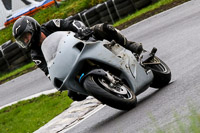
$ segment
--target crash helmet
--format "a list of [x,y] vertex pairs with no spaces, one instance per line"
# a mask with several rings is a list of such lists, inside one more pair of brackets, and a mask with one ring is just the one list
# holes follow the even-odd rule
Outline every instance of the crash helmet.
[[39,23],[33,18],[28,16],[23,16],[21,17],[15,21],[14,25],[13,26],[12,32],[14,37],[15,38],[17,43],[23,48],[28,49],[33,45],[37,45],[35,44],[39,43],[41,34],[41,27]]

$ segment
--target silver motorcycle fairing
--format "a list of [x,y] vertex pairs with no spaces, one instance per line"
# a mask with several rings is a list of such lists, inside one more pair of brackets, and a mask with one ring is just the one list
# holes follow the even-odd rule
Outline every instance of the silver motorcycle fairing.
[[125,79],[135,94],[139,94],[139,93],[147,88],[150,84],[153,79],[153,75],[151,71],[146,72],[138,63],[136,59],[132,53],[118,45],[113,46],[109,49],[103,45],[109,43],[108,41],[98,41],[92,42],[84,41],[80,40],[75,37],[75,33],[71,32],[67,32],[59,31],[61,32],[56,32],[52,34],[46,38],[42,45],[42,50],[47,63],[48,68],[51,80],[54,83],[55,78],[57,78],[63,82],[59,90],[64,90],[68,89],[84,94],[88,94],[85,90],[75,79],[75,77],[78,73],[83,65],[84,61],[88,59],[103,63],[113,68],[118,69],[121,73],[120,78]]

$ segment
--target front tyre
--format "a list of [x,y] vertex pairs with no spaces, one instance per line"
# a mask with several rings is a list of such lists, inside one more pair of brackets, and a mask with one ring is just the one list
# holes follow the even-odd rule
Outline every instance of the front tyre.
[[122,110],[129,110],[136,106],[137,102],[137,101],[136,97],[134,93],[129,87],[124,84],[113,84],[104,77],[101,76],[89,75],[84,81],[83,83],[84,87],[90,94],[103,103],[108,105],[114,108]]
[[148,63],[146,66],[147,69],[151,69],[153,73],[154,77],[152,84],[151,83],[150,87],[157,88],[161,88],[169,84],[169,83],[171,79],[171,73],[170,69],[162,60],[155,56],[154,59],[151,60],[148,66]]

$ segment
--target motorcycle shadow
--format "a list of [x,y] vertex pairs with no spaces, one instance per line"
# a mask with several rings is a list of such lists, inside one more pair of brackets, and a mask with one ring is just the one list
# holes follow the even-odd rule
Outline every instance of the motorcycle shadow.
[[170,85],[171,85],[175,82],[173,81],[171,82],[167,85],[161,88],[156,89],[158,88],[149,88],[144,92],[138,95],[137,98],[138,102],[137,100],[137,106],[135,107],[142,105],[140,104],[144,103],[149,100],[156,95],[158,95],[158,94],[163,92],[165,89],[166,88],[170,87]]

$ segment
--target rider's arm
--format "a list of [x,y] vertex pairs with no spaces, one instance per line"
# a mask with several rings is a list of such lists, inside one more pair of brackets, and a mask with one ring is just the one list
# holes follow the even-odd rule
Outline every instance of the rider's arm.
[[59,31],[72,31],[78,33],[82,38],[90,36],[92,34],[92,30],[90,28],[86,27],[84,23],[80,21],[76,20],[60,19],[54,19],[52,20],[51,20],[41,26],[43,34],[44,32],[46,36],[47,36],[54,32]]
[[48,71],[47,64],[42,54],[39,52],[31,50],[31,57],[33,61],[37,66],[38,67],[44,72],[47,77],[49,73]]
[[42,25],[42,27],[44,27],[43,31],[44,30],[48,31],[46,32],[50,31],[48,32],[52,33],[56,31],[70,31],[77,32],[84,27],[86,27],[81,21],[75,20],[59,19],[53,19]]

